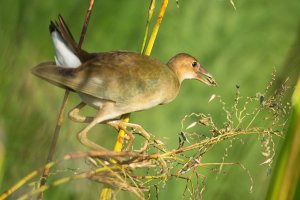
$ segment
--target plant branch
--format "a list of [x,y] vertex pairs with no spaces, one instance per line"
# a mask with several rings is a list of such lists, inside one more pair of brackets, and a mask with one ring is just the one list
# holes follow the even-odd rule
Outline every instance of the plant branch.
[[[66,90],[64,96],[61,108],[59,114],[55,129],[50,147],[47,159],[46,164],[52,161],[55,152],[56,146],[58,139],[61,127],[63,120],[64,113],[69,95],[69,90]],[[42,176],[40,180],[40,184],[39,187],[43,187],[46,184],[48,176],[49,176],[49,168],[45,168],[43,172]],[[43,199],[43,192],[40,192],[37,198],[39,200]]]
[[81,34],[80,39],[78,45],[79,48],[81,48],[85,37],[88,25],[90,18],[94,3],[94,0],[90,0],[90,3],[88,9],[86,13],[86,15],[84,23]]
[[[65,110],[67,103],[69,95],[69,90],[65,90],[64,96],[61,108],[59,114],[55,129],[50,147],[46,163],[52,162],[55,151],[61,127]],[[78,47],[81,48],[85,37],[90,17],[94,3],[94,0],[90,0],[89,8],[88,8],[85,19],[81,34],[79,44],[78,42]],[[39,187],[43,187],[46,183],[49,175],[49,168],[45,168],[43,172],[43,174],[40,180],[40,184]],[[38,200],[42,200],[43,198],[43,192],[40,192],[37,198]]]

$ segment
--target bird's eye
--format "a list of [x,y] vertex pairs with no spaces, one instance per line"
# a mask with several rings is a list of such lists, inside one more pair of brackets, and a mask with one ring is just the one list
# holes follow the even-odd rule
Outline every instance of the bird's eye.
[[192,61],[192,66],[195,67],[197,66],[197,62],[195,60],[193,63]]

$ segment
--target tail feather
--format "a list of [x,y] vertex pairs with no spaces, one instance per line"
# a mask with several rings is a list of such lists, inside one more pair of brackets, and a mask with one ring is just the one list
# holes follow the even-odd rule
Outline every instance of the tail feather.
[[56,52],[55,60],[57,65],[71,68],[75,68],[79,66],[84,62],[88,60],[90,56],[90,54],[79,48],[78,47],[77,43],[75,42],[74,38],[64,20],[60,14],[58,17],[58,21],[55,22],[55,23],[51,20],[49,28],[53,42]]
[[78,49],[78,45],[75,40],[69,29],[64,20],[62,16],[60,14],[58,17],[57,26],[58,30],[61,34],[62,37],[68,46],[72,51],[73,52],[74,52],[79,58],[82,51],[79,47]]
[[73,36],[63,18],[60,14],[58,17],[57,26],[58,29],[61,34],[63,39],[65,40],[69,47],[76,55],[80,58],[81,62],[84,62],[91,58],[92,55],[88,53],[82,49],[78,47],[78,45],[75,40]]

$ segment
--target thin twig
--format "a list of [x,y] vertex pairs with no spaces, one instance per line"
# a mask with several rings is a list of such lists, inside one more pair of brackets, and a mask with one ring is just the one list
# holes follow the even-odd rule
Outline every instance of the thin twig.
[[[60,131],[61,126],[63,121],[64,112],[66,107],[69,95],[69,90],[66,90],[64,96],[64,97],[60,111],[56,125],[52,140],[47,159],[46,164],[52,161],[55,152],[56,146],[58,139]],[[90,0],[89,8],[88,8],[84,23],[81,34],[79,44],[78,42],[78,46],[80,49],[82,45],[85,37],[90,17],[94,3],[94,0]],[[45,168],[43,172],[43,174],[40,180],[40,186],[38,187],[42,187],[46,184],[48,176],[49,176],[49,168]],[[40,192],[37,198],[38,200],[42,200],[43,198],[43,192]]]
[[90,2],[88,10],[87,10],[85,19],[81,34],[80,39],[78,45],[79,48],[81,48],[85,37],[88,25],[90,18],[94,3],[94,0],[90,0]]
[[[49,151],[47,159],[46,164],[52,161],[55,152],[56,146],[58,139],[60,131],[61,126],[63,121],[63,117],[69,95],[69,90],[66,90],[64,96],[62,104],[56,125],[52,140]],[[44,168],[43,174],[40,180],[40,186],[38,187],[42,187],[46,184],[48,176],[49,176],[49,168]],[[37,198],[39,200],[43,199],[43,192],[40,192]]]

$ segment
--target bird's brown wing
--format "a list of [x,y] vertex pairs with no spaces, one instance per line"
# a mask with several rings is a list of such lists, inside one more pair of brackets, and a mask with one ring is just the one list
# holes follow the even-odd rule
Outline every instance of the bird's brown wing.
[[170,69],[165,65],[147,56],[139,55],[141,54],[126,52],[113,52],[107,53],[98,54],[96,58],[88,61],[78,68],[75,69],[58,67],[53,62],[43,63],[33,69],[33,73],[38,76],[56,85],[64,88],[68,88],[72,90],[90,95],[98,98],[105,99],[117,102],[126,102],[135,96],[142,95],[146,93],[150,94],[160,89],[160,84],[166,81],[170,73]]

